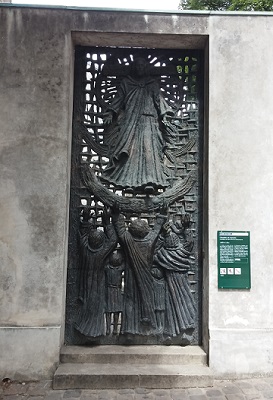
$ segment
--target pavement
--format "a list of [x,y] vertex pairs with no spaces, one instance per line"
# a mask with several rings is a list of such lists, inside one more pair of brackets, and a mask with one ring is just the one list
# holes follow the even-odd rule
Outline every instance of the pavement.
[[0,399],[3,400],[145,400],[223,400],[242,400],[269,399],[273,398],[273,376],[269,377],[252,378],[241,380],[214,380],[214,387],[204,388],[172,389],[152,389],[138,388],[134,389],[96,390],[52,390],[52,381],[26,382],[18,382],[2,381],[0,388]]

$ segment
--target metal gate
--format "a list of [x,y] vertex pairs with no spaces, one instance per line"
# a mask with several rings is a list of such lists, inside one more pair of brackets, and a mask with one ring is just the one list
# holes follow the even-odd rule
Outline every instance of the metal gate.
[[199,344],[201,340],[201,302],[202,260],[201,256],[203,111],[203,57],[201,51],[164,49],[80,47],[76,46],[71,179],[69,250],[68,259],[65,339],[67,344]]

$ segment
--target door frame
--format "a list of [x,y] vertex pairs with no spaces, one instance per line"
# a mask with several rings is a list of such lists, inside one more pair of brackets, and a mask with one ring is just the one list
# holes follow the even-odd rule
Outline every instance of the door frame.
[[[202,346],[208,354],[209,348],[209,331],[208,327],[209,323],[209,292],[208,249],[208,133],[209,129],[208,118],[208,112],[209,86],[208,82],[209,68],[208,62],[209,56],[209,35],[186,35],[146,34],[118,33],[114,32],[81,32],[72,32],[72,43],[74,51],[76,45],[105,47],[110,46],[139,46],[147,48],[178,49],[186,49],[203,50],[203,56],[204,63],[203,68],[204,72],[203,121],[204,124],[203,129],[204,136],[203,143],[203,161],[202,176],[203,180],[202,191],[202,254],[203,258],[202,267],[202,297],[201,328]],[[71,71],[71,85],[73,85],[74,75],[74,71],[72,66]],[[64,319],[63,339],[64,341],[65,321],[65,316]],[[74,63],[73,54],[70,61]]]

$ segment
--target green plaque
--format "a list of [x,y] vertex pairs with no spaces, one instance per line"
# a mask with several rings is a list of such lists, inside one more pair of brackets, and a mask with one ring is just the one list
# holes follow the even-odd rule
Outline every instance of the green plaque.
[[251,285],[250,272],[250,231],[217,231],[217,238],[218,262],[218,288],[223,289],[250,289]]

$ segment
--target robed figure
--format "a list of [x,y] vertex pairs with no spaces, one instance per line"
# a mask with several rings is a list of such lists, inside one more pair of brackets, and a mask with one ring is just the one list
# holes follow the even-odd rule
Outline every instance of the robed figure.
[[166,308],[164,326],[164,335],[174,337],[181,334],[187,330],[195,327],[196,306],[191,291],[188,275],[189,270],[193,267],[193,258],[190,251],[185,248],[176,233],[170,230],[165,237],[163,245],[156,253],[154,259],[154,267],[160,270],[164,273],[166,281],[166,289],[165,306]]
[[104,123],[111,125],[105,130],[104,143],[109,146],[110,160],[106,168],[103,172],[101,178],[113,184],[126,188],[142,188],[147,192],[151,192],[157,188],[164,188],[169,186],[167,178],[169,173],[164,166],[163,161],[163,151],[167,129],[164,125],[164,117],[171,111],[165,100],[160,94],[160,89],[158,84],[155,79],[147,74],[147,62],[141,58],[137,58],[132,65],[131,70],[131,74],[123,79],[112,102],[108,107],[104,117]]
[[79,297],[82,303],[82,308],[76,325],[76,329],[85,336],[92,337],[98,337],[105,334],[105,320],[104,315],[106,306],[105,303],[105,275],[104,266],[107,258],[117,244],[117,236],[114,228],[110,222],[110,215],[103,214],[104,230],[100,230],[86,220],[82,222],[82,226],[79,233],[80,253],[80,274]]
[[146,221],[142,219],[135,220],[130,223],[128,229],[126,229],[124,216],[116,212],[113,216],[113,222],[120,242],[127,258],[125,273],[124,296],[124,313],[122,318],[121,331],[122,334],[132,334],[143,335],[157,333],[157,327],[153,287],[153,278],[151,270],[156,242],[160,232],[161,228],[167,217],[164,215],[158,215],[153,229],[151,229]]

